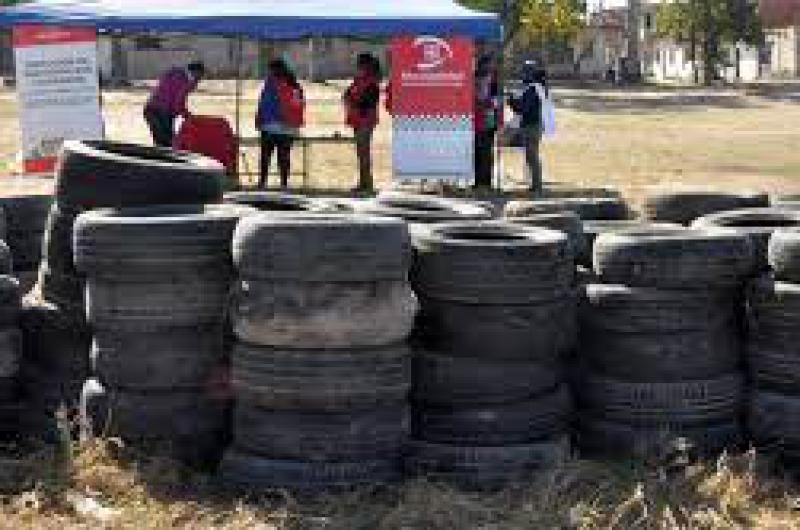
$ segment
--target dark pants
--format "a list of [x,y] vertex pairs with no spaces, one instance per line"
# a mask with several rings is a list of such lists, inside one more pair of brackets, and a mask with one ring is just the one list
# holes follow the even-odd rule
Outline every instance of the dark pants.
[[523,131],[525,142],[525,157],[531,181],[530,186],[531,191],[535,194],[541,195],[543,190],[542,171],[542,165],[540,153],[540,147],[542,136],[541,125],[524,127]]
[[359,177],[358,190],[369,191],[373,190],[372,157],[371,150],[371,146],[374,129],[374,126],[366,126],[364,127],[356,128],[354,132],[357,159],[358,159]]
[[263,189],[267,187],[267,180],[273,152],[277,150],[277,159],[282,189],[287,187],[290,173],[291,157],[291,151],[293,140],[291,135],[261,132],[261,141],[260,175],[258,187]]
[[164,147],[171,148],[173,144],[174,134],[174,117],[168,113],[155,109],[146,108],[144,112],[144,117],[149,127],[154,144],[159,147]]
[[474,156],[475,174],[475,187],[492,187],[492,176],[494,165],[494,142],[495,130],[475,132]]

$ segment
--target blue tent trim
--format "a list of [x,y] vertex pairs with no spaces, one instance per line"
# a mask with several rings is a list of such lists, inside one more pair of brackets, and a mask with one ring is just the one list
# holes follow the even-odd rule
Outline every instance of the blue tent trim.
[[248,37],[262,39],[288,40],[316,36],[380,37],[402,34],[462,35],[481,39],[498,40],[501,36],[500,23],[495,15],[471,11],[449,0],[144,0],[38,0],[0,10],[0,26],[29,23],[93,26],[99,30],[130,32],[171,32]]

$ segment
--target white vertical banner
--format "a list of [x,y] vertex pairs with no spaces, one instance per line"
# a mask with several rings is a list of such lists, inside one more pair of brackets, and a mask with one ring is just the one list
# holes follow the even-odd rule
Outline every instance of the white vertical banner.
[[392,40],[392,66],[391,91],[393,122],[393,172],[397,180],[471,180],[474,176],[474,84],[473,61],[474,47],[471,40],[458,37],[445,39],[432,36],[407,37],[403,36]]
[[64,140],[98,140],[103,138],[103,126],[101,114],[96,32],[94,28],[39,25],[20,25],[13,28],[13,35],[23,166],[24,173],[49,173],[54,170],[58,153]]

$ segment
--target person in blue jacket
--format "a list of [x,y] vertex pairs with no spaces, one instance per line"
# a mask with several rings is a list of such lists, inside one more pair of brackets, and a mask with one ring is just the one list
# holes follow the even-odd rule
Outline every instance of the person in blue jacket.
[[273,153],[277,150],[278,167],[280,176],[281,188],[288,187],[292,143],[299,133],[299,127],[303,125],[304,99],[302,89],[288,64],[283,59],[276,59],[269,63],[267,76],[262,89],[256,115],[256,127],[261,133],[261,150],[259,188],[264,189],[267,185],[267,178]]
[[543,105],[542,96],[546,97],[549,93],[546,71],[536,61],[526,61],[523,66],[522,75],[522,80],[525,86],[522,92],[509,100],[510,107],[520,118],[520,128],[522,132],[525,150],[525,158],[531,179],[530,190],[535,195],[541,195],[543,191],[542,172],[542,165],[540,155],[540,146],[543,133],[543,116],[542,109]]

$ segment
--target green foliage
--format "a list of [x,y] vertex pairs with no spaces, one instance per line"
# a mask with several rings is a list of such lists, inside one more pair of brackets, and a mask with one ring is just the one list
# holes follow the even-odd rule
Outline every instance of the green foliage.
[[[705,80],[709,81],[712,74],[720,62],[720,45],[731,45],[741,42],[752,45],[760,45],[763,41],[763,31],[758,11],[758,2],[754,0],[664,0],[658,8],[656,25],[658,33],[663,37],[674,39],[679,43],[688,44],[693,57],[700,56],[704,66]],[[701,53],[696,50],[699,45]]]
[[[518,40],[529,43],[562,42],[568,42],[576,37],[584,25],[585,4],[580,0],[510,0],[508,4],[507,18],[504,23],[508,40]],[[470,8],[502,14],[504,10],[504,0],[460,0],[460,3]]]

